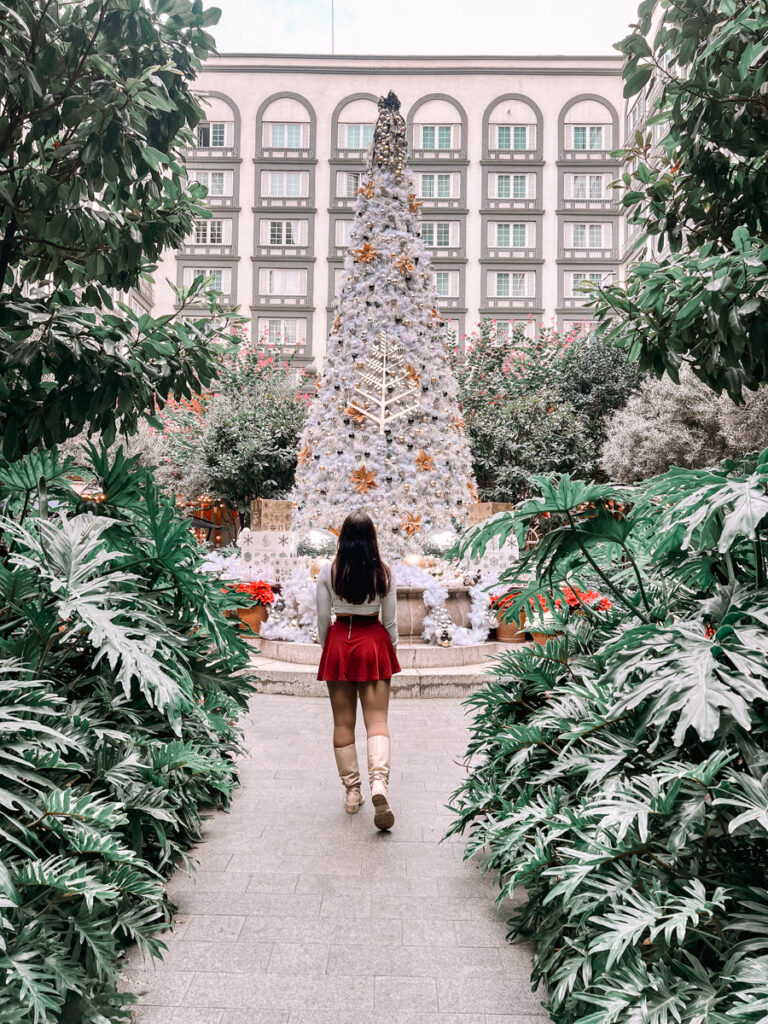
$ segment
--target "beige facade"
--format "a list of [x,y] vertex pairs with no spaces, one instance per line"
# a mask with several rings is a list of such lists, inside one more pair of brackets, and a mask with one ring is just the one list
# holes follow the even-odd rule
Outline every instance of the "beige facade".
[[196,85],[208,115],[186,155],[189,173],[208,187],[212,219],[200,222],[182,250],[164,260],[156,276],[156,313],[171,312],[175,298],[165,278],[184,286],[202,271],[211,274],[223,297],[251,318],[253,335],[298,344],[307,364],[321,365],[334,306],[352,210],[380,95],[395,90],[408,124],[410,164],[422,204],[423,234],[432,253],[442,313],[460,337],[486,315],[503,324],[573,323],[589,319],[579,282],[618,272],[622,245],[620,217],[607,186],[619,173],[610,152],[624,141],[621,57],[382,57],[222,55],[208,61]]

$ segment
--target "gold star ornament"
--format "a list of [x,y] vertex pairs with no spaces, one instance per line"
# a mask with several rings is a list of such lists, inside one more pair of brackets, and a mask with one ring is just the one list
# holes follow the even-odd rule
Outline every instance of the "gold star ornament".
[[306,442],[298,454],[298,458],[297,460],[299,465],[305,464],[310,458],[311,454],[311,450]]
[[357,470],[353,471],[350,477],[350,481],[357,492],[364,495],[370,490],[378,486],[375,481],[375,471],[367,471],[364,464]]
[[419,472],[429,472],[434,471],[434,462],[432,457],[427,454],[424,450],[420,450],[416,458],[416,464]]
[[421,514],[415,515],[409,512],[405,512],[404,517],[400,520],[400,525],[405,534],[410,537],[422,528],[421,519]]
[[397,267],[403,275],[412,272],[414,268],[414,265],[405,253],[395,262]]
[[370,263],[376,258],[377,253],[374,247],[367,241],[361,248],[353,250],[357,262],[364,263]]

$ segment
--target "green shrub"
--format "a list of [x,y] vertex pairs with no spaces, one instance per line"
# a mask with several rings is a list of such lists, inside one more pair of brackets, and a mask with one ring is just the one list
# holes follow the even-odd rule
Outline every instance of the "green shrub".
[[0,529],[3,540],[0,586],[0,961],[0,1020],[21,1024],[124,1021],[130,1017],[115,989],[119,952],[133,940],[153,956],[163,948],[158,933],[171,918],[163,881],[200,835],[201,809],[211,805],[227,806],[236,778],[233,756],[240,747],[235,726],[251,687],[242,672],[248,661],[245,646],[222,613],[229,600],[200,568],[199,548],[173,506],[160,496],[149,473],[118,453],[113,462],[91,448],[92,479],[85,482],[87,499],[74,493],[54,453],[34,454],[14,464],[0,463]]
[[[521,538],[533,517],[547,515],[560,523],[517,564],[507,615],[511,619],[545,602],[550,611],[540,628],[551,635],[546,644],[507,653],[497,662],[492,683],[466,702],[475,709],[469,778],[454,796],[455,831],[468,833],[467,853],[480,852],[497,874],[503,895],[523,885],[527,893],[512,922],[511,934],[536,937],[533,980],[547,988],[549,1009],[556,1024],[668,1024],[758,1024],[768,1004],[768,772],[768,586],[768,451],[716,470],[673,470],[633,489],[581,483],[566,477],[538,478],[540,496],[468,534],[462,547],[482,549],[491,537],[517,530]],[[565,587],[592,587],[604,600],[569,607],[562,593]]]
[[292,487],[297,461],[299,439],[306,417],[306,400],[299,394],[292,362],[278,359],[268,351],[255,351],[246,346],[232,356],[222,360],[213,393],[179,403],[169,403],[161,417],[164,429],[162,443],[164,454],[158,478],[167,488],[191,499],[203,492],[225,500],[239,511],[249,513],[251,501],[256,497],[273,498],[283,497]]

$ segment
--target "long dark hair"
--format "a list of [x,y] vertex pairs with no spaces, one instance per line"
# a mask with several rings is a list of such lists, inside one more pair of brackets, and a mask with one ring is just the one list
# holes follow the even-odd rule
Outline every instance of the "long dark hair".
[[391,571],[380,557],[375,526],[369,515],[359,510],[350,513],[344,521],[339,536],[337,552],[331,567],[331,579],[333,590],[345,602],[351,604],[361,604],[387,594],[391,586]]

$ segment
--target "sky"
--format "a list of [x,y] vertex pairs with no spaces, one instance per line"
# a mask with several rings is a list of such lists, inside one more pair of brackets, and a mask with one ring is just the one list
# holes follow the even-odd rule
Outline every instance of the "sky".
[[613,44],[628,33],[628,25],[636,19],[638,0],[429,0],[388,0],[384,3],[367,0],[206,0],[206,5],[222,9],[221,21],[211,29],[220,53],[331,53],[331,5],[335,6],[335,53],[340,54],[374,55],[463,54],[468,55],[611,54]]

